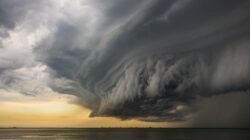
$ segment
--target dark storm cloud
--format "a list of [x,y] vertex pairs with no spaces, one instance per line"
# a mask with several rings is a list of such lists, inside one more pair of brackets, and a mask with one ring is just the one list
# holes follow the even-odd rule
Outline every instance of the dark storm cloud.
[[[249,90],[250,84],[250,40],[250,0],[212,0],[208,1],[192,0],[140,0],[136,1],[130,0],[109,0],[104,2],[100,0],[82,1],[81,5],[87,3],[87,15],[79,11],[72,14],[65,12],[68,16],[57,21],[54,30],[35,47],[36,59],[51,68],[51,80],[49,84],[52,89],[61,93],[73,94],[79,97],[83,104],[92,110],[91,116],[111,116],[123,119],[136,119],[155,122],[160,121],[183,121],[192,120],[193,114],[198,113],[201,108],[194,106],[199,101],[199,96],[211,100],[219,95],[236,94]],[[4,15],[0,24],[9,28],[14,26],[15,20],[21,19],[14,13],[4,12],[0,14],[11,14],[10,18]],[[40,4],[24,3],[17,2],[17,5],[32,7],[38,6],[40,10],[46,7],[46,1]],[[72,17],[82,14],[77,21]],[[209,114],[218,113],[216,111],[208,110]],[[225,99],[233,102],[233,98]],[[200,117],[200,120],[205,120],[205,117]],[[25,12],[19,12],[26,16]],[[239,114],[245,114],[243,110]],[[8,10],[3,7],[2,11]]]
[[[249,34],[250,28],[249,1],[203,1],[190,0],[186,1],[142,1],[134,3],[131,1],[122,1],[112,2],[112,5],[104,4],[107,8],[102,9],[105,16],[100,25],[101,35],[93,37],[91,45],[84,49],[75,49],[69,51],[67,47],[71,45],[75,35],[74,27],[68,31],[63,27],[59,27],[59,32],[55,35],[56,39],[54,46],[61,46],[59,47],[51,48],[51,52],[55,52],[45,62],[61,76],[74,81],[78,85],[74,87],[78,90],[77,95],[82,98],[83,102],[87,102],[92,110],[91,116],[113,116],[125,119],[135,118],[146,121],[182,121],[190,119],[191,114],[198,110],[192,107],[197,100],[197,96],[208,97],[220,94],[225,94],[229,92],[248,90],[250,85],[249,73],[250,69],[250,61]],[[92,95],[92,102],[89,102],[89,95]]]

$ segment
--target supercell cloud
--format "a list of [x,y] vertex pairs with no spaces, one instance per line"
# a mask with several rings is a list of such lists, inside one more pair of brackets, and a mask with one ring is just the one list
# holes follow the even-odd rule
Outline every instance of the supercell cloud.
[[[241,124],[228,123],[240,119],[240,123],[245,123],[244,127],[250,126],[249,121],[250,116],[246,109],[250,104],[246,101],[240,103],[240,98],[249,99],[250,75],[250,0],[211,0],[207,1],[193,0],[109,0],[105,1],[97,0],[43,0],[36,2],[29,0],[1,0],[0,5],[0,88],[7,90],[15,90],[28,95],[34,95],[50,89],[63,94],[71,94],[79,97],[79,103],[91,109],[91,117],[106,116],[117,117],[123,119],[138,119],[143,121],[166,122],[190,121],[190,125],[201,126],[214,122],[219,111],[214,104],[221,102],[225,102],[224,106],[231,117],[224,117],[219,125],[228,127],[233,126],[241,128]],[[26,73],[30,71],[44,76],[36,80]],[[229,102],[239,104],[239,108],[231,106]],[[249,117],[238,117],[244,115]]]

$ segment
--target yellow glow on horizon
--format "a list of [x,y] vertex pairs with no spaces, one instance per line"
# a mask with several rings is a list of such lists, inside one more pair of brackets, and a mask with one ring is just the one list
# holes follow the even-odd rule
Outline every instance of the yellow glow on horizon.
[[0,127],[59,127],[176,127],[176,124],[166,123],[162,123],[145,122],[133,120],[122,121],[118,119],[110,117],[102,117],[88,118],[90,110],[75,104],[71,104],[61,100],[57,101],[51,101],[47,102],[43,101],[39,102],[40,101],[31,102],[33,101],[25,102],[0,102]]
[[6,102],[0,103],[1,108],[0,109],[0,127],[10,127],[14,126],[21,127],[67,127],[76,126],[80,123],[78,122],[83,120],[81,116],[87,113],[87,110],[82,110],[82,108],[76,105],[60,101],[55,101],[51,102]]

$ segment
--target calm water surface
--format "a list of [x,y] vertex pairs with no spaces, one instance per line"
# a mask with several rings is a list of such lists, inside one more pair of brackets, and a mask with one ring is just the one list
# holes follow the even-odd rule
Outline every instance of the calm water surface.
[[103,129],[98,129],[0,129],[0,139],[21,140],[48,140],[52,139],[65,140],[250,140],[250,129]]

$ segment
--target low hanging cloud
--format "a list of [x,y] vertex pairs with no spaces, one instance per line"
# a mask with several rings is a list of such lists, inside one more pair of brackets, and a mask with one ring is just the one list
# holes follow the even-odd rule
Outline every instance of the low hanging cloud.
[[[43,0],[39,3],[35,3],[30,0],[22,1],[1,1],[2,16],[0,23],[1,48],[0,58],[0,72],[1,86],[17,89],[11,81],[7,82],[3,79],[19,77],[9,73],[21,68],[34,67],[39,64],[45,66],[47,70],[42,71],[50,76],[46,79],[46,84],[41,85],[63,94],[72,94],[79,97],[80,103],[92,110],[91,117],[106,116],[117,117],[123,119],[138,119],[144,121],[187,121],[192,120],[194,115],[202,112],[202,104],[199,109],[196,105],[200,98],[205,98],[207,102],[218,96],[230,94],[237,95],[250,89],[250,43],[249,39],[250,23],[250,1],[218,0],[207,1],[191,0],[184,1],[180,0],[141,0],[137,1],[127,0],[110,0],[103,2],[99,0],[90,1],[86,0],[66,1],[68,0],[52,1]],[[23,35],[31,37],[23,43]],[[22,59],[28,61],[19,61],[24,55],[29,56]],[[15,60],[13,54],[21,55]],[[18,48],[20,42],[19,51],[10,48]],[[234,98],[226,98],[229,100],[233,102]],[[21,91],[28,88],[17,88]],[[211,115],[216,112],[210,111]],[[13,46],[10,42],[14,40]],[[220,124],[224,126],[231,126],[224,124]]]

